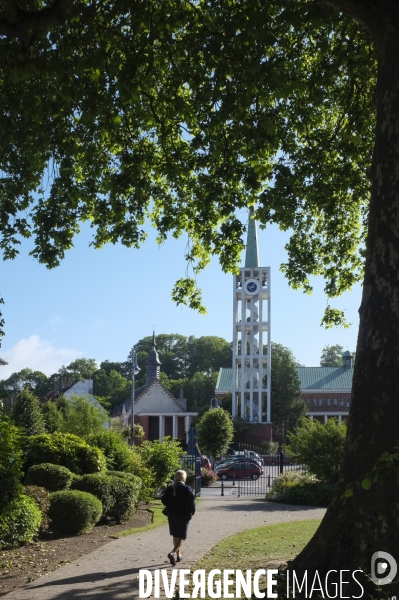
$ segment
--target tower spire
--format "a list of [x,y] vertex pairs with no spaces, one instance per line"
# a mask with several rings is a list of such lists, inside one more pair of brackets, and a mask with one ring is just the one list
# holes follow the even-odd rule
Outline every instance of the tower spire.
[[256,268],[260,266],[259,249],[258,242],[257,229],[257,225],[256,221],[254,217],[254,211],[253,207],[250,208],[247,235],[247,242],[245,260],[245,268]]

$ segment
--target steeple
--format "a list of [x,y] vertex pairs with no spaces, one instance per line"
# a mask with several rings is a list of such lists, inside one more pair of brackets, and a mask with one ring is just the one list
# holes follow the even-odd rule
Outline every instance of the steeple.
[[245,261],[245,268],[256,268],[260,266],[259,249],[258,245],[257,228],[257,224],[254,218],[254,211],[253,207],[251,207],[249,215],[248,227],[247,232],[247,241]]
[[152,348],[150,350],[146,364],[146,386],[149,386],[151,382],[155,380],[155,379],[159,379],[160,373],[160,369],[161,363],[156,349],[155,332],[153,332]]

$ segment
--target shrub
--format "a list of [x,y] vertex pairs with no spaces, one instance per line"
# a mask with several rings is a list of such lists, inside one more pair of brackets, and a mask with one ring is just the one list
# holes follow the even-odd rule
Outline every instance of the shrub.
[[18,429],[5,417],[0,422],[0,512],[4,510],[14,499],[20,496],[22,489],[20,481],[22,474],[22,463],[23,463],[20,439]]
[[214,483],[216,479],[216,475],[213,470],[204,468],[201,468],[201,486],[208,487],[212,485],[212,483]]
[[287,488],[284,494],[284,502],[291,504],[296,504],[308,506],[317,506],[326,507],[330,504],[335,487],[335,484],[317,481],[317,482],[298,484],[294,486]]
[[72,434],[65,434],[56,432],[52,434],[44,434],[27,438],[26,443],[26,467],[30,467],[37,464],[48,463],[60,465],[66,467],[74,473],[79,474],[95,473],[104,470],[106,465],[105,457],[100,449],[90,446],[82,439]]
[[135,511],[138,500],[139,491],[141,483],[136,481],[136,483],[126,481],[119,477],[110,477],[112,480],[112,491],[115,501],[109,516],[119,522],[131,516]]
[[126,477],[98,474],[92,474],[73,479],[72,488],[90,493],[97,497],[102,502],[103,508],[102,518],[107,517],[119,521],[123,518],[129,517],[133,512],[137,503],[139,490],[141,486],[141,482],[139,478],[131,475],[134,479],[129,482]]
[[91,531],[94,525],[100,520],[103,508],[100,500],[93,495],[82,491],[77,491],[68,490],[53,492],[50,496],[51,503],[48,515],[51,520],[53,530],[57,532],[73,534],[81,533]]
[[73,473],[67,468],[60,465],[56,465],[49,463],[41,463],[43,464],[34,465],[29,469],[27,477],[27,484],[30,485],[43,487],[51,492],[68,489],[70,487],[73,477]]
[[110,470],[133,472],[134,468],[134,460],[132,456],[132,450],[122,438],[118,432],[104,429],[104,430],[98,433],[94,433],[88,436],[87,441],[90,445],[95,446],[101,449],[105,456],[107,461],[107,468]]
[[301,421],[301,425],[296,429],[294,433],[288,433],[288,437],[290,441],[289,452],[292,457],[297,459],[308,466],[310,471],[315,474],[318,479],[327,482],[336,482],[338,478],[339,470],[343,455],[344,445],[346,434],[346,425],[343,423],[338,424],[335,419],[328,419],[325,424],[321,424],[319,421],[306,418]]
[[49,527],[50,522],[48,516],[48,512],[50,505],[50,494],[48,490],[43,487],[41,487],[34,485],[29,485],[24,487],[23,494],[33,499],[39,506],[42,515],[42,519],[40,527],[40,531],[46,531]]
[[335,484],[318,481],[315,476],[309,473],[302,474],[294,471],[286,471],[275,479],[272,486],[271,491],[266,494],[266,500],[276,501],[291,504],[295,504],[326,507],[330,503],[335,486]]
[[25,542],[30,542],[37,533],[41,523],[42,516],[38,504],[31,498],[25,495],[21,495],[15,499],[4,509],[0,515],[0,548],[6,546],[13,547]]
[[187,468],[184,466],[181,467],[186,471],[187,475],[186,484],[193,488],[195,488],[195,471],[192,469]]
[[76,435],[86,440],[91,433],[101,432],[109,418],[107,411],[96,401],[93,402],[89,395],[81,397],[73,394],[66,402],[64,412],[62,426],[62,431],[68,433]]
[[295,471],[287,470],[274,479],[270,493],[271,494],[278,494],[283,493],[285,489],[299,484],[310,483],[317,481],[314,475],[307,473],[299,473]]
[[93,495],[101,501],[102,507],[102,517],[106,517],[109,513],[114,503],[112,492],[111,478],[105,474],[89,474],[79,477],[75,477],[71,485],[72,489],[88,493]]
[[177,441],[166,436],[161,443],[157,440],[152,442],[144,441],[141,445],[138,450],[143,458],[144,464],[152,473],[153,479],[153,485],[156,489],[165,487],[174,474],[180,467],[180,463],[179,458],[182,451],[180,443]]

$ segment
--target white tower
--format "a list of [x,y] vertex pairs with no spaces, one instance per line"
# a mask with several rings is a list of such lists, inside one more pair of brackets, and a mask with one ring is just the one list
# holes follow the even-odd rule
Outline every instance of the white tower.
[[248,226],[245,267],[240,269],[240,274],[234,276],[233,311],[233,365],[232,398],[232,417],[239,416],[252,423],[271,423],[271,399],[270,395],[271,377],[270,302],[270,267],[260,267],[259,253],[257,235],[257,226],[251,208]]

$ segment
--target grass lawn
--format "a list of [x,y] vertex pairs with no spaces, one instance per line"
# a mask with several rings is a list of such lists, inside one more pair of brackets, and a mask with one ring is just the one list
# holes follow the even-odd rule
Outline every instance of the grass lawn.
[[[265,563],[269,561],[285,561],[291,559],[298,554],[311,538],[320,524],[320,520],[307,520],[287,523],[252,529],[225,539],[218,544],[208,553],[194,564],[191,570],[204,569],[208,572],[213,569],[227,569],[242,570],[251,569],[253,573],[260,569],[265,569]],[[266,586],[266,580],[261,578],[260,583],[260,590]]]
[[149,503],[147,510],[153,514],[152,520],[151,524],[144,527],[128,529],[123,531],[119,532],[111,537],[118,539],[122,537],[146,531],[167,523],[168,522],[167,517],[162,514],[162,510],[165,509],[160,500],[154,500]]

